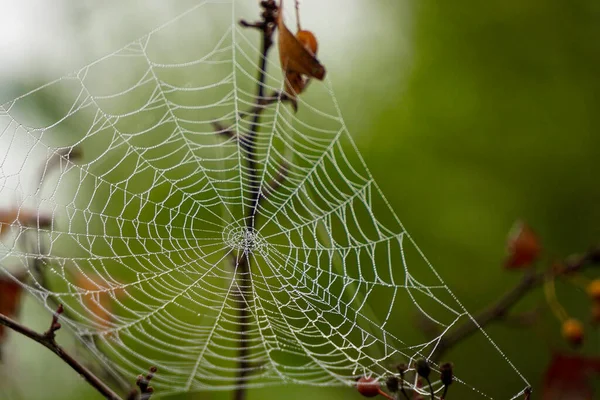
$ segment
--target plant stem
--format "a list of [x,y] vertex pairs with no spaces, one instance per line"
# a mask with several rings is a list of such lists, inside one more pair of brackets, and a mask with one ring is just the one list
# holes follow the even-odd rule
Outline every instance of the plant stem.
[[25,336],[46,347],[60,358],[88,382],[93,387],[106,398],[112,400],[123,400],[92,372],[67,353],[65,349],[56,343],[53,333],[61,327],[57,323],[57,314],[54,315],[51,327],[48,331],[42,334],[36,332],[0,313],[0,324],[5,326]]
[[538,287],[549,277],[555,277],[567,275],[580,271],[589,265],[600,264],[600,245],[579,256],[575,255],[567,258],[562,268],[554,268],[549,271],[545,271],[537,272],[531,271],[523,276],[516,286],[509,291],[494,303],[484,310],[450,331],[440,339],[437,347],[429,358],[434,361],[439,361],[444,354],[460,342],[478,331],[492,322],[496,321],[504,317],[512,307],[534,288]]
[[[261,33],[261,55],[258,63],[259,67],[257,84],[256,105],[250,125],[248,134],[244,136],[238,135],[240,145],[246,154],[250,176],[250,205],[246,217],[246,227],[249,232],[253,232],[256,227],[256,215],[261,196],[260,179],[256,158],[256,142],[260,121],[264,107],[260,107],[264,100],[264,91],[266,77],[267,57],[273,42],[272,36],[275,28],[275,17],[274,12],[278,8],[273,0],[261,3],[265,9],[262,21],[252,24],[242,21],[243,26],[258,29]],[[238,302],[238,307],[240,311],[239,326],[239,339],[238,372],[234,400],[244,400],[246,396],[246,385],[251,365],[248,359],[250,348],[249,325],[251,321],[251,315],[249,307],[252,299],[252,283],[249,258],[249,251],[244,251],[236,261],[237,265],[237,275],[239,291]]]
[[435,400],[435,397],[433,387],[429,378],[426,378],[427,384],[428,382],[429,390],[430,390],[431,400]]

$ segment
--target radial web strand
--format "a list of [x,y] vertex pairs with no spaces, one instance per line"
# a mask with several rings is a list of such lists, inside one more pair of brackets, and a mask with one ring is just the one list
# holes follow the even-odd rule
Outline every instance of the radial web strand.
[[[447,331],[471,318],[409,236],[374,181],[346,127],[329,81],[312,84],[299,101],[299,113],[282,103],[271,104],[262,114],[255,155],[263,196],[256,213],[257,229],[248,232],[243,214],[251,205],[251,175],[244,152],[235,136],[215,132],[215,126],[229,129],[241,137],[251,129],[243,112],[255,106],[256,64],[260,56],[256,34],[239,26],[232,1],[206,1],[123,48],[72,73],[5,104],[0,108],[0,141],[9,147],[0,153],[0,184],[3,198],[18,199],[17,209],[49,216],[51,225],[38,228],[16,221],[0,244],[0,272],[15,280],[24,272],[23,286],[51,310],[58,302],[65,304],[65,323],[96,358],[125,381],[156,364],[159,371],[152,381],[158,394],[207,390],[233,390],[239,371],[240,298],[247,299],[252,322],[249,327],[250,388],[285,383],[321,386],[353,385],[356,376],[367,375],[382,378],[395,372],[394,365],[430,357]],[[471,398],[499,398],[487,390],[495,376],[511,376],[510,396],[517,397],[529,384],[482,329],[474,338],[486,358],[477,364],[466,356],[455,361],[457,391]],[[268,59],[267,79],[268,93],[282,89],[282,78],[276,53]],[[252,285],[240,288],[234,255],[247,251]],[[20,147],[28,147],[24,160],[15,161],[15,155]],[[443,388],[435,374],[434,388],[439,397]],[[8,172],[18,162],[17,172]]]

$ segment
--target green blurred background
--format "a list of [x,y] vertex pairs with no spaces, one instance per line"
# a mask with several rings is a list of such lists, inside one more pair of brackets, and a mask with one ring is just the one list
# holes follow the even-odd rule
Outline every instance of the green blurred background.
[[[546,260],[561,258],[597,243],[600,236],[600,189],[598,181],[600,73],[600,2],[528,1],[451,2],[378,0],[335,1],[325,4],[307,0],[303,2],[303,24],[320,38],[320,58],[326,64],[345,122],[377,183],[414,239],[455,294],[470,312],[476,312],[516,283],[521,273],[502,270],[506,234],[516,219],[526,219],[542,238]],[[18,12],[37,18],[23,24],[49,23],[48,30],[64,24],[62,35],[73,43],[59,43],[55,52],[30,45],[43,37],[44,25],[37,27],[38,37],[19,44],[3,53],[20,58],[13,68],[4,66],[0,96],[3,102],[83,65],[121,46],[191,5],[190,1],[159,9],[158,3],[145,4],[109,2],[102,6],[80,2],[62,1],[48,14],[33,7]],[[0,394],[10,399],[57,399],[96,398],[100,397],[50,353],[14,334],[8,344],[11,355],[1,368]],[[541,332],[496,324],[487,331],[521,373],[539,390],[544,369],[553,351],[570,351],[559,336],[559,323],[545,310]],[[347,398],[360,398],[348,388],[276,387],[250,391],[250,399]],[[475,372],[456,371],[475,387],[482,378],[492,398],[507,398],[515,392],[506,390],[515,375],[478,376]],[[589,306],[580,288],[559,284],[558,296],[571,315],[588,321]],[[33,299],[27,299],[21,311],[22,322],[39,330],[46,329],[47,315]],[[457,363],[478,353],[478,338],[463,343],[446,356]],[[579,353],[596,356],[600,339],[591,326],[586,325],[586,341]],[[526,299],[516,310],[527,311],[544,301],[539,290]],[[216,399],[229,398],[230,393],[208,392],[178,398]],[[254,1],[243,4],[237,13],[253,19]]]

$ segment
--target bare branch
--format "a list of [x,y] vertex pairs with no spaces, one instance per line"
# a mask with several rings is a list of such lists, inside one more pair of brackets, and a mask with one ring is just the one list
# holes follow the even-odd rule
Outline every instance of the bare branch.
[[532,271],[525,275],[520,282],[497,301],[481,312],[450,331],[440,339],[438,345],[430,357],[431,360],[438,361],[442,355],[459,343],[484,327],[493,322],[501,319],[506,316],[509,310],[533,289],[540,285],[549,277],[555,277],[566,276],[580,271],[589,266],[600,264],[600,245],[581,255],[575,255],[567,258],[562,267],[556,268],[552,268],[548,271],[537,272]]
[[214,130],[215,128],[215,133],[230,138],[237,138],[237,136],[235,132],[231,129],[231,127],[228,128],[224,126],[221,122],[215,121],[213,122],[212,123]]
[[[255,216],[261,199],[260,175],[256,159],[256,140],[259,129],[261,116],[264,109],[263,103],[265,87],[267,62],[268,54],[273,44],[273,34],[276,28],[276,15],[278,8],[275,0],[263,0],[260,4],[263,9],[260,22],[250,23],[243,20],[240,22],[242,26],[259,30],[261,34],[261,53],[258,64],[258,75],[255,104],[255,111],[252,115],[248,134],[238,139],[241,148],[246,154],[250,176],[250,195],[251,201],[246,220],[246,228],[250,231],[254,231],[256,226]],[[250,342],[249,327],[251,316],[249,305],[251,301],[251,290],[245,290],[253,285],[250,271],[249,254],[244,251],[236,261],[238,266],[236,273],[238,281],[239,295],[238,303],[240,308],[239,329],[239,350],[236,389],[234,393],[234,400],[244,400],[246,396],[246,385],[252,365],[249,360]]]
[[282,186],[286,179],[288,174],[289,168],[288,164],[284,161],[282,165],[280,166],[276,177],[275,177],[267,184],[265,188],[261,189],[260,200],[267,199]]
[[93,387],[106,398],[110,400],[121,400],[121,397],[110,388],[91,371],[68,354],[65,349],[56,343],[55,338],[55,332],[61,328],[61,324],[58,322],[63,309],[60,304],[52,318],[51,324],[48,330],[42,334],[36,332],[5,316],[6,315],[0,314],[0,324],[5,326],[33,340],[49,349],[66,363],[89,383]]

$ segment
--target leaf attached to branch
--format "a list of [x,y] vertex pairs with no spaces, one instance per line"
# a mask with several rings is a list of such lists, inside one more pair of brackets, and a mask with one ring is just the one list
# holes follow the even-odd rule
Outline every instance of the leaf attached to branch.
[[[14,279],[3,274],[0,278],[0,313],[12,319],[17,314],[20,304],[22,296],[22,285]],[[6,338],[6,328],[4,325],[0,325],[0,347]],[[17,277],[17,279],[22,279],[21,277]]]
[[517,269],[530,267],[538,258],[541,252],[541,245],[538,237],[529,226],[523,222],[518,221],[513,227],[509,235],[507,246],[507,250],[508,256],[505,262],[505,267],[508,269]]
[[277,19],[279,35],[278,35],[280,59],[282,69],[285,75],[285,92],[292,102],[295,110],[297,109],[296,97],[304,91],[309,82],[313,78],[323,80],[326,73],[325,67],[320,63],[316,57],[318,46],[316,38],[310,31],[300,30],[296,36],[288,29],[283,20],[283,0],[281,0]]

